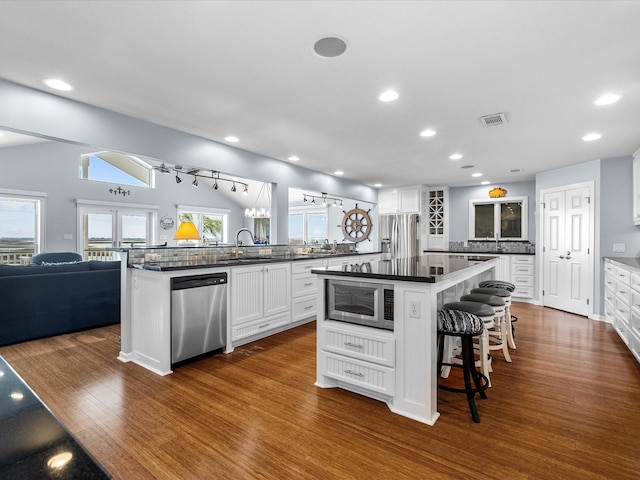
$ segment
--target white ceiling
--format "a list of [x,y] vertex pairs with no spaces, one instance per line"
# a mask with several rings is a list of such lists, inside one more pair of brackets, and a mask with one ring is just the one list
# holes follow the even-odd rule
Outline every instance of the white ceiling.
[[[444,1],[90,1],[3,1],[0,7],[0,77],[45,91],[42,79],[60,76],[76,88],[61,95],[225,143],[224,136],[236,135],[241,141],[233,146],[285,161],[292,154],[300,157],[299,165],[327,173],[342,169],[346,177],[370,185],[379,182],[386,186],[417,184],[473,185],[484,179],[495,183],[531,180],[537,172],[597,159],[633,154],[640,146],[640,2],[634,1]],[[348,46],[345,55],[330,59],[318,57],[313,50],[314,42],[328,34],[344,37]],[[508,124],[489,128],[480,125],[479,116],[505,112]],[[618,103],[601,108],[592,104],[596,97],[611,90],[624,96]],[[379,103],[377,94],[392,87],[401,95],[395,103]],[[595,130],[603,135],[600,141],[584,142],[580,137]],[[417,135],[427,127],[438,131],[436,137],[424,138]],[[455,163],[447,158],[454,151],[465,156]],[[470,177],[472,171],[485,174],[480,180]],[[460,169],[468,163],[476,168]]]

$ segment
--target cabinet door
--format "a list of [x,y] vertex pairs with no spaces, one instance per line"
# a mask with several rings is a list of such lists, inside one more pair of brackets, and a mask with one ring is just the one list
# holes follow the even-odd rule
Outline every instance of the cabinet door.
[[402,213],[420,213],[420,187],[412,187],[412,188],[402,189],[398,190],[398,210]]
[[290,280],[291,282],[291,268],[289,263],[274,263],[264,266],[264,310],[263,312],[265,317],[288,311],[290,307],[291,297]]
[[263,266],[251,266],[253,267],[233,268],[231,271],[231,279],[230,286],[232,294],[232,310],[231,312],[232,324],[235,325],[259,319],[263,317],[264,282]]
[[388,191],[380,191],[378,194],[378,214],[396,214],[398,209],[398,190],[390,190]]
[[633,220],[635,225],[640,225],[640,150],[634,154],[633,165],[633,171],[632,175],[633,179]]

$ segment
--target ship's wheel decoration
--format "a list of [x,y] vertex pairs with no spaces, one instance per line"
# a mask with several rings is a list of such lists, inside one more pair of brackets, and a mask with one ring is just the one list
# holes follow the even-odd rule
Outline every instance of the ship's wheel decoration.
[[357,203],[354,209],[347,212],[343,211],[344,215],[341,226],[344,236],[344,240],[355,242],[360,242],[366,239],[370,241],[369,236],[371,232],[372,224],[369,214],[370,210],[366,211],[359,209]]

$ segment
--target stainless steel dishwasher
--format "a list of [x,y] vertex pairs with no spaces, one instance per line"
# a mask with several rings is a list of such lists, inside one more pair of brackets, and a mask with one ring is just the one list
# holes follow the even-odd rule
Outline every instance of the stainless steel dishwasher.
[[220,349],[226,345],[227,302],[227,272],[192,276],[171,278],[171,357],[172,367]]

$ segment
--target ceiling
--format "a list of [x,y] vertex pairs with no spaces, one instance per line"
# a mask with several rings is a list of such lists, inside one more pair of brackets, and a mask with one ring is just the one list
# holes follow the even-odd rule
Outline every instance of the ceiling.
[[[629,155],[640,147],[640,6],[638,1],[470,1],[208,1],[137,1],[133,2],[3,1],[0,19],[0,77],[44,91],[43,78],[60,77],[75,87],[71,92],[57,94],[224,143],[224,136],[233,135],[241,140],[232,146],[282,160],[296,154],[301,166],[332,174],[336,170],[344,170],[344,177],[369,185],[476,185],[482,180],[497,183],[532,180],[538,172],[597,159]],[[326,36],[338,36],[346,41],[346,53],[334,58],[322,58],[313,51],[314,42]],[[504,112],[507,124],[485,128],[478,117]],[[595,107],[593,101],[606,91],[624,95],[618,103]],[[391,87],[400,94],[395,102],[381,103],[377,94]],[[602,134],[602,139],[586,143],[580,137],[593,131]],[[424,138],[418,134],[429,127],[437,132],[434,137]],[[464,157],[454,162],[447,157],[456,152]]]

